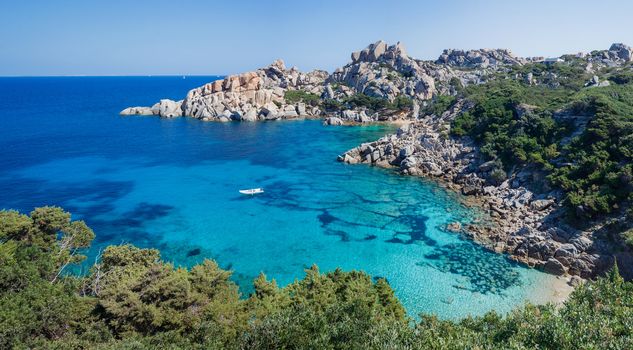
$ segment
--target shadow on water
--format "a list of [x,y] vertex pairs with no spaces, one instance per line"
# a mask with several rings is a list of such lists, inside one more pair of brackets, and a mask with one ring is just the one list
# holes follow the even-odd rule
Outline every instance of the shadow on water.
[[514,286],[518,286],[522,284],[519,273],[516,269],[518,265],[502,255],[495,254],[485,249],[470,242],[450,244],[438,247],[431,253],[424,255],[426,261],[416,264],[420,266],[430,266],[441,271],[459,275],[465,278],[468,283],[467,285],[454,285],[453,287],[459,289],[463,289],[484,294],[498,294],[503,295],[505,290]]
[[[61,206],[75,215],[82,216],[95,216],[110,212],[115,208],[114,202],[133,191],[135,184],[131,181],[107,181],[103,180],[91,181],[86,181],[79,183],[63,183],[17,177],[1,178],[0,185],[0,193],[18,193],[22,195],[2,198],[1,207],[14,209],[29,213],[35,207],[50,205]],[[74,205],[78,202],[84,205]]]
[[[437,242],[426,235],[427,228],[426,226],[426,222],[429,218],[422,215],[402,215],[391,222],[390,224],[397,223],[405,226],[410,229],[407,231],[395,231],[391,239],[385,241],[391,243],[410,244],[421,241],[429,247],[433,247],[437,246]],[[406,241],[399,237],[404,236],[402,235],[410,237]]]

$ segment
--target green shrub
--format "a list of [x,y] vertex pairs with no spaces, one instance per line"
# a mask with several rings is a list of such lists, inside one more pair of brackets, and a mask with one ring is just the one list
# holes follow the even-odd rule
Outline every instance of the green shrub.
[[413,101],[410,97],[403,95],[398,95],[391,104],[392,108],[398,110],[409,110],[413,108]]
[[630,230],[625,231],[620,234],[621,238],[624,240],[625,244],[629,246],[631,248],[633,248],[633,229],[628,229]]
[[284,95],[284,99],[285,99],[287,103],[292,103],[290,104],[301,102],[312,106],[316,106],[320,103],[320,98],[318,95],[301,90],[287,90]]
[[621,85],[625,84],[629,84],[633,82],[633,73],[631,72],[619,72],[615,74],[608,77],[609,78],[607,79],[616,84],[621,84]]
[[343,109],[343,103],[335,99],[325,99],[322,103],[322,107],[327,111],[338,111]]
[[445,95],[439,95],[434,99],[428,107],[426,107],[425,112],[427,114],[441,115],[452,107],[456,103],[457,99],[455,96]]
[[490,175],[491,181],[492,179],[493,184],[498,185],[500,184],[507,179],[507,175],[505,171],[499,168],[496,168],[491,171]]

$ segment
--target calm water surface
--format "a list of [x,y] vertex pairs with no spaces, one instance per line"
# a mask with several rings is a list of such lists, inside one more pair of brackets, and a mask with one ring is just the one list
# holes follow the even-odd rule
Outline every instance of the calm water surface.
[[[73,213],[74,217],[84,219],[98,234],[89,255],[93,256],[106,245],[127,243],[160,249],[165,259],[188,267],[206,258],[214,258],[225,268],[231,269],[244,294],[249,294],[251,282],[261,270],[283,285],[303,276],[303,270],[315,263],[325,272],[337,268],[362,270],[387,279],[412,316],[425,311],[450,319],[493,310],[504,312],[528,299],[535,300],[542,294],[538,289],[553,277],[518,266],[442,229],[449,222],[467,223],[478,218],[478,212],[461,206],[454,195],[424,180],[398,176],[389,171],[361,165],[346,165],[336,162],[336,156],[359,143],[377,139],[393,129],[385,126],[349,127],[324,127],[317,121],[294,121],[259,123],[206,123],[186,118],[120,117],[117,112],[130,105],[150,105],[162,97],[181,99],[188,90],[218,77],[74,77],[70,78],[0,78],[0,207],[29,211],[35,206],[60,205]],[[265,187],[265,194],[251,197],[238,194],[239,188]]]

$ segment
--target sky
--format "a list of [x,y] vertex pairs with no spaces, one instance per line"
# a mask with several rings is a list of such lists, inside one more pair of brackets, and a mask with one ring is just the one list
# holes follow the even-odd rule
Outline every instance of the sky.
[[323,69],[330,71],[349,62],[350,53],[378,40],[384,40],[391,44],[401,40],[412,57],[435,60],[445,48],[475,49],[480,48],[508,48],[520,56],[558,56],[562,54],[608,48],[612,42],[623,42],[633,46],[633,26],[630,19],[633,12],[632,0],[532,0],[528,1],[498,0],[444,0],[440,1],[412,0],[340,0],[282,1],[250,0],[214,1],[210,0],[154,1],[131,0],[69,1],[0,0],[0,76],[43,75],[222,75],[242,72],[265,66],[277,58],[282,58],[288,66],[296,66],[302,70]]

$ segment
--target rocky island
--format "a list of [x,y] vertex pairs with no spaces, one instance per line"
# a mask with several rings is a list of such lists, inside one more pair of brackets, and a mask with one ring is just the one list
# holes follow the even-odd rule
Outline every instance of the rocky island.
[[[628,112],[632,110],[628,85],[633,79],[632,61],[633,49],[623,44],[613,44],[609,49],[550,58],[538,57],[522,58],[505,49],[446,50],[434,61],[416,59],[409,56],[401,42],[392,45],[379,41],[351,54],[351,62],[329,74],[320,70],[304,73],[277,60],[267,67],[215,81],[189,91],[182,101],[162,100],[150,107],[130,107],[121,111],[121,115],[154,115],[167,118],[184,116],[215,122],[243,121],[248,122],[304,118],[322,118],[325,125],[360,124],[378,122],[398,122],[404,124],[396,133],[352,149],[339,156],[339,161],[351,164],[361,163],[396,169],[403,174],[431,178],[464,195],[465,201],[482,209],[490,219],[464,227],[450,224],[447,230],[464,234],[497,252],[508,254],[512,259],[554,274],[591,278],[609,268],[616,258],[624,276],[631,278],[631,232],[629,203],[631,195],[631,144],[624,140],[617,150],[604,145],[624,135],[629,141],[631,124]],[[599,159],[590,158],[593,152],[601,155]]]

